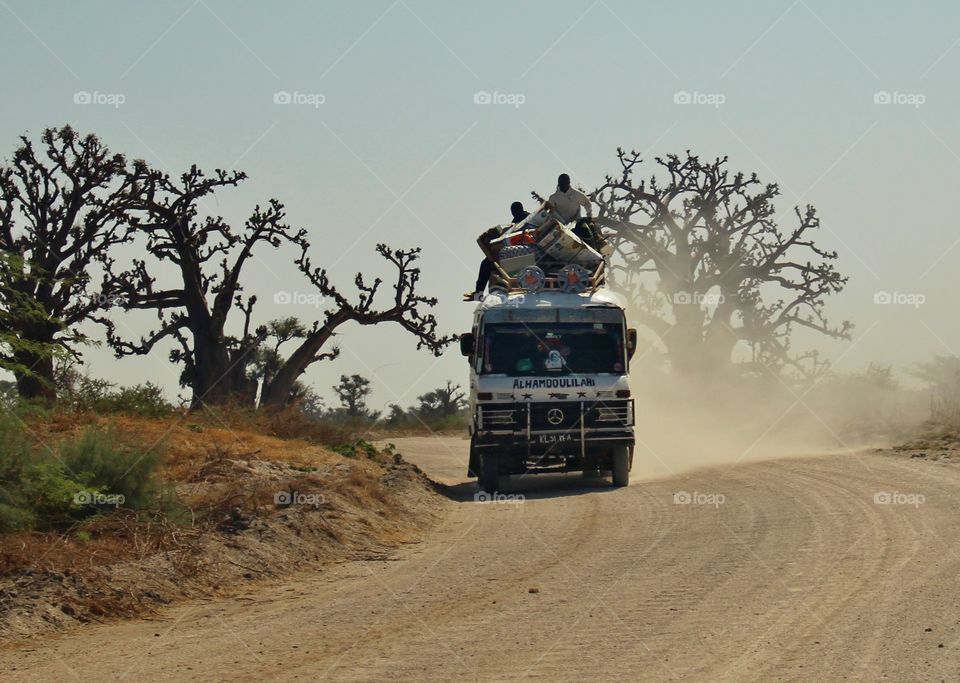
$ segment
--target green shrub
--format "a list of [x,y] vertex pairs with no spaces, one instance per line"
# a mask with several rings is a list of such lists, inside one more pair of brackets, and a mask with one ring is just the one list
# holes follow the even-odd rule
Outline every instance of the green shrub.
[[160,462],[161,457],[158,449],[154,448],[145,453],[140,450],[119,442],[112,431],[91,427],[75,442],[62,444],[60,451],[61,459],[68,472],[74,473],[85,485],[98,492],[122,495],[124,508],[140,509],[151,503],[156,490],[153,479],[153,474]]
[[18,481],[24,466],[26,465],[31,446],[22,423],[10,414],[0,414],[0,487],[7,488],[9,484]]
[[173,411],[173,406],[164,399],[162,389],[152,383],[148,382],[130,387],[123,387],[107,396],[105,403],[106,412],[117,412],[150,417],[163,416]]
[[0,502],[0,532],[4,533],[35,528],[36,517],[31,511],[21,504],[11,504],[7,502]]
[[33,443],[20,422],[8,415],[0,417],[0,532],[35,529],[46,530],[66,527],[75,522],[120,507],[137,510],[155,508],[159,498],[153,475],[160,460],[160,453],[154,449],[146,453],[118,441],[112,432],[91,428],[77,440],[62,444],[57,455]]
[[66,526],[78,519],[92,514],[93,509],[84,509],[81,497],[89,487],[72,477],[60,462],[50,461],[32,463],[24,470],[21,484],[26,511],[32,518],[34,525],[46,528],[54,528]]
[[350,458],[360,455],[364,455],[368,458],[375,460],[379,453],[378,449],[373,444],[361,439],[351,443],[343,444],[333,447],[332,450],[337,453]]
[[0,531],[8,531],[28,528],[33,525],[34,516],[27,507],[22,486],[24,471],[29,467],[31,447],[22,424],[9,414],[1,414],[0,419]]
[[119,413],[151,417],[166,415],[173,411],[173,406],[164,399],[162,389],[158,386],[150,382],[127,387],[119,387],[108,381],[83,375],[72,368],[65,368],[59,374],[57,382],[58,388],[58,399],[61,406],[78,412],[91,412],[99,414]]

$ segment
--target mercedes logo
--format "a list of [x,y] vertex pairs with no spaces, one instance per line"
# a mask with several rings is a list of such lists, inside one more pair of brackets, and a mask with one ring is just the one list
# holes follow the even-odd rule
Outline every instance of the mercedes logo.
[[547,418],[548,422],[552,425],[559,425],[563,420],[564,414],[561,409],[554,408],[549,410],[547,414]]

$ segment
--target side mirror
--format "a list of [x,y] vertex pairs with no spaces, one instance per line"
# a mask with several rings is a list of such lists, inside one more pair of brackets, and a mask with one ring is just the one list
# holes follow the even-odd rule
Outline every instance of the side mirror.
[[460,350],[462,355],[466,357],[472,356],[474,352],[475,341],[473,332],[467,332],[459,336]]
[[636,350],[637,344],[637,332],[635,328],[631,328],[627,330],[627,354],[628,360],[632,358]]

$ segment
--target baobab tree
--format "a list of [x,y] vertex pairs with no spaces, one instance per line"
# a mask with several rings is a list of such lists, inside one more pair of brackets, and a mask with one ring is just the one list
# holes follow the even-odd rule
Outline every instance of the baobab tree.
[[468,404],[466,395],[459,384],[454,384],[448,380],[445,385],[417,397],[418,402],[417,413],[422,416],[441,417],[448,417],[454,415],[465,408]]
[[[210,177],[194,166],[177,180],[155,170],[143,169],[136,180],[144,190],[138,210],[140,231],[151,259],[137,259],[129,270],[111,274],[109,294],[127,309],[155,309],[161,326],[136,342],[122,338],[111,321],[106,321],[109,342],[118,355],[149,353],[161,340],[174,339],[180,344],[170,357],[184,366],[181,383],[192,388],[192,407],[234,401],[252,405],[260,381],[261,405],[276,407],[286,404],[294,394],[300,376],[316,361],[336,358],[340,351],[333,342],[336,331],[348,321],[369,326],[393,321],[415,336],[419,346],[439,355],[455,336],[438,336],[435,316],[420,309],[434,306],[437,300],[417,294],[419,249],[403,250],[377,245],[377,252],[397,269],[392,294],[384,308],[377,308],[381,278],[368,282],[361,273],[355,277],[356,300],[352,301],[331,282],[325,269],[312,265],[306,229],[288,226],[284,206],[275,199],[255,208],[240,230],[218,217],[200,218],[199,202],[219,189],[238,185],[246,175],[218,170]],[[298,254],[292,259],[297,270],[331,306],[309,326],[288,318],[269,325],[254,325],[253,318],[256,296],[244,296],[243,271],[259,247],[279,248],[289,246]],[[160,262],[172,263],[178,271],[178,283],[169,287],[158,286],[155,265]],[[239,318],[238,334],[228,333],[231,314]],[[290,342],[297,344],[286,358],[281,357],[281,346]]]
[[382,243],[376,246],[376,252],[395,268],[391,293],[384,296],[385,304],[378,309],[378,294],[384,282],[379,276],[369,283],[361,272],[354,277],[354,286],[359,291],[354,301],[348,298],[331,282],[326,271],[313,265],[308,254],[309,244],[304,244],[296,265],[315,290],[331,302],[331,306],[324,311],[323,318],[315,322],[263,389],[261,403],[266,406],[277,407],[286,404],[297,381],[310,365],[318,360],[338,357],[339,348],[331,343],[337,331],[348,322],[365,326],[394,323],[414,337],[417,349],[425,349],[437,356],[441,355],[444,348],[457,340],[457,335],[440,335],[437,330],[437,320],[433,314],[423,312],[436,306],[437,298],[420,295],[417,290],[421,271],[415,265],[421,253],[421,248],[393,249]]
[[123,155],[111,153],[96,135],[80,135],[69,126],[43,130],[38,148],[24,135],[7,166],[0,168],[0,329],[0,364],[15,375],[19,395],[24,398],[54,400],[54,361],[58,354],[77,355],[81,346],[89,340],[80,330],[81,323],[99,318],[111,303],[106,295],[91,285],[112,263],[112,249],[131,240],[130,212],[138,201],[140,190]]
[[[282,207],[272,202],[266,209],[256,208],[242,231],[236,231],[219,216],[199,219],[198,203],[220,188],[235,186],[246,177],[243,173],[218,170],[210,177],[194,166],[177,181],[151,168],[140,166],[136,175],[142,189],[136,217],[144,249],[155,261],[135,258],[128,270],[112,273],[107,285],[108,295],[126,310],[155,309],[161,326],[135,343],[120,336],[113,319],[104,319],[109,343],[118,356],[150,353],[159,342],[172,337],[180,346],[171,352],[171,360],[183,364],[180,383],[193,389],[192,406],[197,407],[203,402],[215,404],[251,395],[253,383],[246,374],[264,330],[252,330],[250,321],[255,296],[243,301],[239,275],[260,242],[278,246],[281,240],[303,239],[303,234],[292,232],[282,222]],[[152,273],[156,261],[174,264],[180,280],[172,287],[159,287]],[[226,334],[227,317],[236,309],[245,317],[241,336]]]
[[369,379],[357,374],[351,375],[341,375],[339,383],[332,388],[341,404],[340,411],[346,416],[355,418],[376,419],[379,413],[370,409],[367,405],[367,400],[372,392]]
[[[795,355],[791,348],[792,333],[800,326],[833,338],[849,339],[852,323],[830,324],[823,312],[826,297],[841,291],[848,280],[833,266],[838,253],[819,248],[812,238],[820,224],[815,209],[810,204],[785,216],[794,224],[781,230],[773,201],[780,193],[777,184],[763,184],[755,174],[730,173],[726,156],[707,162],[689,153],[656,158],[656,172],[646,179],[639,177],[641,155],[617,149],[619,172],[608,177],[592,196],[599,207],[598,222],[613,231],[612,240],[617,256],[613,280],[630,298],[636,320],[656,334],[666,350],[672,367],[682,373],[709,373],[734,369],[779,372],[789,369],[808,375],[824,369],[815,350]],[[750,360],[737,361],[735,351],[741,343],[750,350]]]

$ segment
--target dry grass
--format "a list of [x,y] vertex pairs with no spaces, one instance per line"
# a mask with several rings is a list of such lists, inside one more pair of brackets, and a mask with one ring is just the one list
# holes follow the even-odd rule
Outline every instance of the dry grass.
[[[267,416],[254,419],[241,412],[215,415],[193,414],[154,418],[130,416],[57,415],[31,418],[30,431],[51,449],[94,425],[111,427],[116,436],[144,450],[158,447],[163,456],[158,474],[165,491],[165,503],[149,513],[119,511],[90,519],[63,533],[12,533],[0,537],[0,637],[23,637],[88,621],[141,614],[176,600],[225,591],[255,579],[276,577],[321,563],[369,554],[379,556],[398,544],[411,541],[423,524],[430,523],[439,501],[421,472],[388,453],[372,453],[365,447],[357,447],[353,456],[337,453],[304,437],[299,420]],[[280,492],[310,495],[310,501],[287,505],[277,502]],[[297,434],[296,438],[281,438],[276,432]]]
[[359,502],[372,500],[384,504],[388,502],[388,497],[385,489],[378,479],[372,478],[367,475],[359,468],[351,469],[344,482],[346,486],[345,492]]
[[205,469],[215,465],[217,461],[243,459],[290,463],[303,466],[315,466],[339,457],[318,441],[319,431],[313,435],[282,436],[275,434],[272,425],[276,419],[284,430],[296,434],[294,418],[263,416],[257,417],[249,412],[226,411],[213,415],[208,413],[180,414],[159,418],[120,415],[102,416],[87,414],[56,414],[42,420],[35,418],[28,421],[29,433],[46,447],[53,448],[63,440],[76,437],[92,425],[112,427],[119,438],[146,450],[161,449],[164,454],[160,475],[163,479],[180,482],[197,480]]
[[946,452],[960,450],[960,429],[953,425],[935,421],[931,421],[924,424],[917,434],[912,438],[895,447],[894,451],[937,450]]
[[[168,515],[171,510],[156,510],[150,519],[122,512],[88,521],[65,532],[22,532],[0,535],[0,576],[13,576],[25,570],[40,572],[66,572],[139,559],[161,551],[178,548],[221,524],[239,509],[243,515],[256,516],[274,508],[277,490],[308,492],[330,486],[330,480],[311,473],[343,462],[346,458],[301,436],[307,431],[317,438],[326,433],[289,411],[272,415],[255,415],[247,411],[229,409],[215,413],[176,414],[164,417],[60,413],[28,419],[28,433],[46,448],[55,451],[60,442],[75,438],[93,425],[112,428],[119,439],[136,445],[146,451],[160,448],[163,458],[157,475],[168,487],[190,485],[172,497],[177,524]],[[375,463],[352,458],[350,471],[343,488],[356,502],[367,501],[383,504],[386,498]],[[251,467],[273,463],[304,472],[275,481],[250,475]],[[271,432],[297,434],[295,438],[284,438]]]
[[0,535],[0,576],[42,572],[61,572],[68,573],[130,560],[138,560],[157,552],[182,545],[199,536],[199,530],[178,527],[161,517],[155,520],[138,519],[135,515],[120,512],[109,517],[94,519],[65,533],[21,532]]

